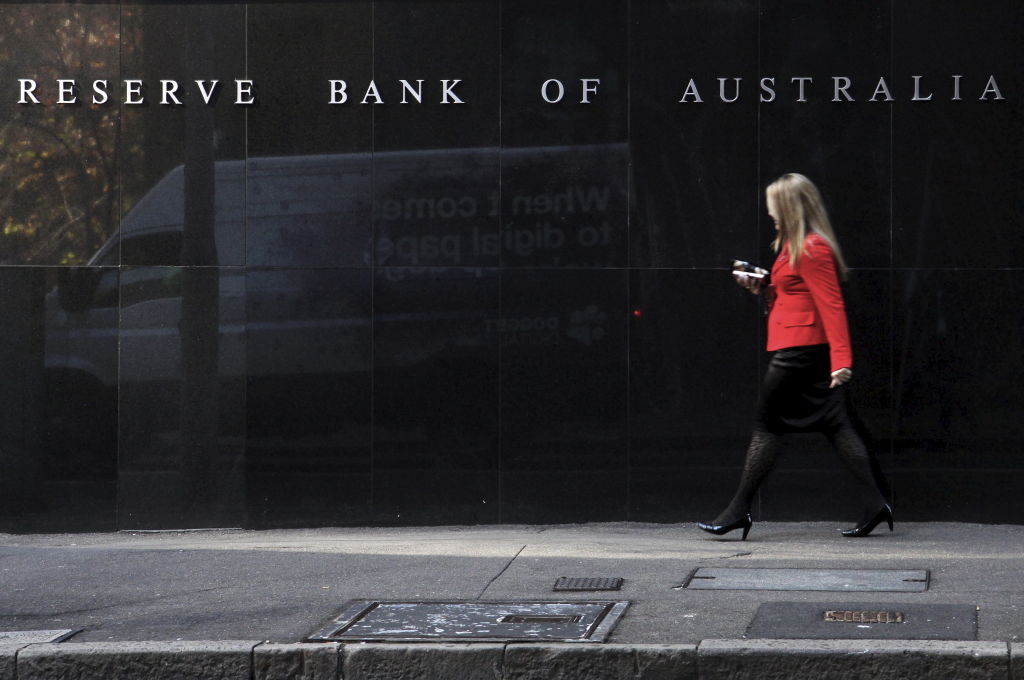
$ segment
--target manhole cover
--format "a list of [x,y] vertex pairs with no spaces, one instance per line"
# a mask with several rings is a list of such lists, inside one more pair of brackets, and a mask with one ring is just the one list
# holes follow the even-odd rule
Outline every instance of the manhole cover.
[[64,629],[60,630],[38,630],[16,631],[0,631],[0,643],[24,643],[28,644],[37,643],[52,643],[61,642],[81,631],[81,629]]
[[628,601],[530,602],[411,602],[355,601],[349,603],[343,612],[326,626],[309,637],[307,641],[424,641],[428,640],[601,642],[605,640],[628,606]]
[[885,603],[841,603],[771,602],[760,605],[746,634],[747,638],[793,639],[893,639],[916,640],[975,640],[977,636],[977,606],[971,605]]
[[624,579],[617,577],[560,577],[556,582],[552,591],[617,591],[621,589]]
[[928,590],[929,574],[928,570],[870,570],[775,568],[698,568],[684,587],[692,589],[735,590],[793,590],[859,592],[922,592]]

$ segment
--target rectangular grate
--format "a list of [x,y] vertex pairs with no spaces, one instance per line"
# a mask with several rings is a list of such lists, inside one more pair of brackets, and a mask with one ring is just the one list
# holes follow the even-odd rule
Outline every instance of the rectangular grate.
[[307,638],[309,642],[348,641],[526,641],[604,642],[628,606],[629,601],[527,602],[502,601],[498,602],[400,602],[363,600],[349,602],[341,613],[322,628]]
[[500,618],[498,623],[527,624],[564,624],[577,623],[582,620],[582,615],[552,615],[548,616],[542,615],[508,615]]
[[895,570],[873,569],[859,570],[835,569],[771,568],[699,568],[693,573],[685,588],[697,590],[780,590],[855,592],[924,592],[929,588],[929,572],[925,570]]
[[553,591],[557,592],[566,591],[620,591],[625,579],[617,577],[559,577],[554,585]]

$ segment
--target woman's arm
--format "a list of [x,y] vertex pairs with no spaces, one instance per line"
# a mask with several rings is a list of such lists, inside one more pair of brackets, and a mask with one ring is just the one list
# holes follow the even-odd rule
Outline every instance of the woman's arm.
[[[799,261],[799,273],[805,282],[811,294],[818,316],[821,320],[830,349],[831,370],[834,374],[843,369],[852,369],[853,359],[844,302],[839,284],[834,255],[827,241],[816,235],[812,235],[808,240],[806,253]],[[833,381],[845,382],[846,374],[834,376]]]

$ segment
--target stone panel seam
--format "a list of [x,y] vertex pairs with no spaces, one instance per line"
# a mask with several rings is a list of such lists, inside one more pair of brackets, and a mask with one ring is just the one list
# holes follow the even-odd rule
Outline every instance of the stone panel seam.
[[255,657],[257,648],[269,642],[269,640],[264,640],[254,644],[249,651],[249,680],[256,680],[256,659]]
[[339,642],[338,646],[337,675],[336,674],[337,680],[345,680],[345,662],[349,646],[356,643],[346,642]]
[[322,643],[318,642],[308,643],[301,642],[295,643],[281,643],[268,640],[263,640],[253,646],[251,653],[251,667],[250,680],[260,680],[258,662],[257,664],[256,654],[261,647],[268,646],[272,648],[276,645],[305,645],[311,650],[321,645],[325,648],[334,648],[335,656],[336,669],[331,680],[343,680],[343,667],[344,659],[343,652],[348,645],[358,643],[346,643],[334,642]]
[[31,644],[26,644],[15,649],[14,659],[13,680],[19,680],[19,659],[21,652],[31,646]]

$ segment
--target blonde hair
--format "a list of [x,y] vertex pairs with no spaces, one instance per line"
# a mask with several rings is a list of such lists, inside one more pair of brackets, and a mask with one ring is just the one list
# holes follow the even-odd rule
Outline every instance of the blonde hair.
[[806,254],[805,240],[809,232],[818,234],[828,242],[835,256],[838,267],[840,278],[845,280],[848,269],[832,227],[821,195],[816,186],[805,175],[790,173],[782,176],[770,184],[766,190],[766,201],[770,209],[777,214],[778,233],[771,246],[775,252],[779,252],[786,243],[790,243],[789,256],[792,266],[796,267],[801,255]]

